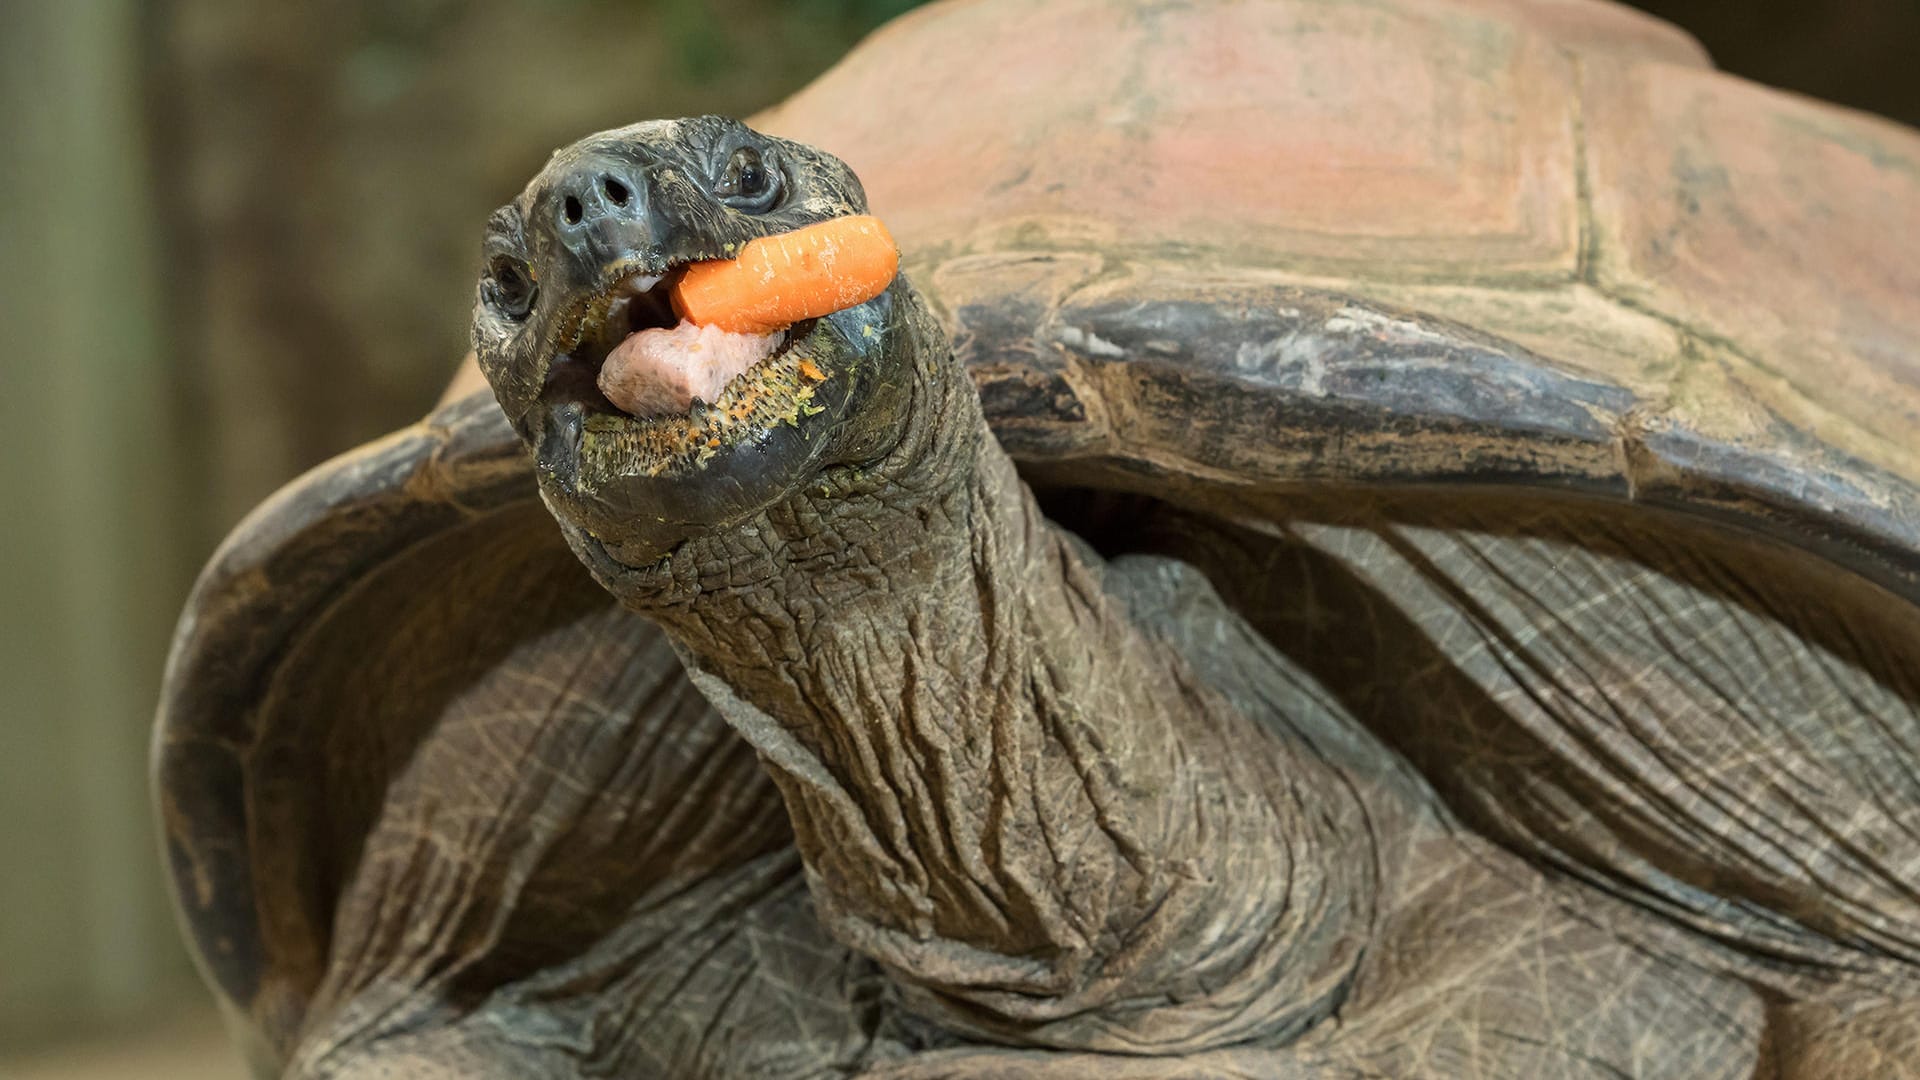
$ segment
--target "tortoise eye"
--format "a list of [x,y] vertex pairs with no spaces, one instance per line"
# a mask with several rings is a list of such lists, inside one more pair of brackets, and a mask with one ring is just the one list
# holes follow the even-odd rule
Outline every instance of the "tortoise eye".
[[757,150],[751,147],[740,147],[731,154],[715,192],[722,202],[733,208],[755,213],[765,212],[778,202],[783,176],[778,168],[765,161]]
[[488,300],[505,315],[516,320],[524,319],[530,311],[538,289],[525,262],[506,255],[497,255],[489,262],[486,290]]

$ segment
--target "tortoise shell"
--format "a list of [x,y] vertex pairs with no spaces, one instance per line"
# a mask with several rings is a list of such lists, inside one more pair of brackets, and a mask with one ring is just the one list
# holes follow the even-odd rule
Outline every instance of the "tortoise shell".
[[[1920,508],[1920,135],[1901,126],[1715,73],[1685,35],[1625,9],[1595,4],[1444,3],[1223,5],[1197,11],[1068,2],[1030,13],[979,0],[931,7],[894,22],[760,123],[772,132],[830,148],[853,167],[907,251],[906,270],[947,316],[1004,443],[1022,461],[1154,460],[1169,471],[1221,474],[1237,485],[1492,483],[1547,487],[1739,517],[1761,529],[1781,528],[1912,597]],[[1209,429],[1226,399],[1253,396],[1265,410],[1240,428]],[[1063,65],[1061,56],[1123,59]]]
[[[1104,548],[1169,547],[1204,567],[1269,639],[1303,660],[1478,828],[1574,874],[1661,905],[1679,921],[1819,966],[1873,968],[1859,950],[1907,963],[1914,913],[1874,845],[1916,800],[1912,752],[1920,640],[1920,133],[1718,74],[1686,35],[1628,10],[1594,3],[1443,0],[1188,5],[949,0],[898,19],[754,126],[827,149],[853,166],[974,376],[997,436],[1054,509]],[[803,898],[775,793],[678,670],[659,633],[597,591],[544,515],[521,447],[486,394],[456,393],[426,421],[301,477],[239,526],[202,575],[177,634],[160,710],[155,774],[177,898],[198,955],[266,1069],[323,1035],[397,1014],[381,989],[457,978],[491,987],[601,948],[629,921],[635,898],[699,881],[716,896],[709,918],[766,918]],[[1602,642],[1606,660],[1686,688],[1743,680],[1687,668],[1686,650],[1607,641],[1647,601],[1712,609],[1701,634],[1746,635],[1748,684],[1730,691],[1782,731],[1775,761],[1739,764],[1715,745],[1710,709],[1633,751],[1530,720],[1515,699],[1582,691],[1528,681],[1531,642]],[[1711,852],[1639,811],[1670,794],[1782,774],[1843,775],[1872,760],[1890,810],[1817,800]],[[1847,813],[1869,840],[1813,870],[1849,903],[1821,908],[1751,853]],[[445,936],[413,947],[419,912],[378,898],[429,865]],[[492,814],[516,823],[442,863],[422,836]],[[1561,613],[1527,608],[1480,561],[1563,584]],[[421,788],[419,761],[459,754],[475,779],[459,791]],[[1718,836],[1757,811],[1732,799],[1692,813]],[[624,780],[588,793],[527,776],[592,769]],[[1881,725],[1830,723],[1815,682]],[[676,862],[694,834],[727,837],[708,864]],[[1622,775],[1645,778],[1647,799],[1609,817]],[[1383,662],[1439,674],[1379,689]],[[855,1044],[825,1013],[788,1021]],[[631,721],[637,712],[674,716],[672,739]],[[695,821],[673,817],[676,804],[721,807]],[[1181,521],[1232,522],[1201,540]],[[1393,713],[1411,688],[1431,709]],[[1853,672],[1822,682],[1798,665]],[[865,993],[870,971],[832,993]]]

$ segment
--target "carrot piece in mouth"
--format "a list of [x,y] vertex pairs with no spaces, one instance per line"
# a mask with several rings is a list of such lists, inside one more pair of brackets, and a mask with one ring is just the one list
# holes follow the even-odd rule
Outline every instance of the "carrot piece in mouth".
[[760,238],[747,243],[736,258],[691,264],[672,290],[675,311],[692,323],[737,333],[766,334],[804,320],[822,316],[868,301],[885,290],[898,271],[899,252],[889,232],[877,218],[863,215],[834,218],[789,232]]

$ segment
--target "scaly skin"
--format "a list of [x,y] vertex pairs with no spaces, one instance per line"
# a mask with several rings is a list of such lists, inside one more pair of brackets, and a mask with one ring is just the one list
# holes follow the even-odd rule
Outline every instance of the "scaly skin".
[[[581,411],[542,390],[550,369],[621,275],[715,256],[759,235],[866,208],[856,180],[833,158],[714,118],[623,128],[565,150],[489,228],[494,266],[521,260],[541,291],[524,314],[501,302],[498,282],[482,280],[475,345],[506,415],[537,455],[541,492],[577,556],[622,604],[658,623],[718,714],[757,750],[785,803],[820,927],[888,975],[918,1035],[835,1067],[880,1066],[903,1075],[1084,1075],[1093,1052],[1149,1056],[1124,1075],[1177,1075],[1169,1054],[1204,1070],[1282,1077],[1350,1074],[1748,1076],[1769,1068],[1794,1072],[1830,1026],[1774,1031],[1742,965],[1633,904],[1559,882],[1460,828],[1431,787],[1181,563],[1143,556],[1107,563],[1045,518],[987,428],[971,384],[927,308],[903,277],[877,299],[797,330],[791,350],[825,374],[805,385],[768,374],[743,377],[756,405],[729,421],[701,411],[663,426]],[[744,209],[713,193],[744,146],[781,165],[787,195]],[[576,219],[568,201],[603,184],[611,168],[634,198]],[[1885,1045],[1843,1035],[1848,1051],[1886,1056]]]
[[[1328,767],[1278,742],[1193,676],[1171,648],[1143,636],[1069,540],[1046,521],[986,427],[970,383],[910,284],[896,281],[869,324],[885,326],[877,380],[899,379],[899,395],[788,423],[812,447],[878,443],[881,453],[828,463],[804,457],[785,472],[783,490],[749,513],[720,498],[669,547],[645,524],[648,476],[618,479],[637,530],[612,506],[578,511],[583,485],[563,467],[542,471],[543,488],[577,551],[621,601],[661,623],[726,719],[760,751],[785,797],[822,919],[836,938],[878,959],[905,983],[918,1010],[954,1030],[1041,1047],[1167,1051],[1290,1037],[1333,1008],[1367,936],[1375,858],[1354,799]],[[543,364],[554,347],[537,332],[506,338],[480,334],[482,362],[503,389]],[[566,158],[533,184],[520,212],[531,252],[558,250],[539,192],[573,189],[576,166]],[[649,195],[664,223],[625,257],[640,264],[707,219]],[[695,490],[729,490],[740,467],[726,456],[678,468]],[[538,445],[550,420],[529,408],[520,423]],[[535,254],[538,281],[565,278]],[[1224,1023],[1213,997],[1243,1001]],[[783,464],[752,461],[757,483]],[[666,128],[659,139],[676,151],[685,133]]]

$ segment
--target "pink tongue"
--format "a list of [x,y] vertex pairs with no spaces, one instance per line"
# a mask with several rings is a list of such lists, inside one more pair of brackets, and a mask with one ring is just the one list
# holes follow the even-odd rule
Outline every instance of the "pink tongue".
[[616,407],[639,418],[685,413],[695,396],[711,404],[730,380],[774,352],[780,334],[759,335],[729,332],[683,320],[675,328],[643,330],[630,335],[607,356],[598,379],[599,388]]

